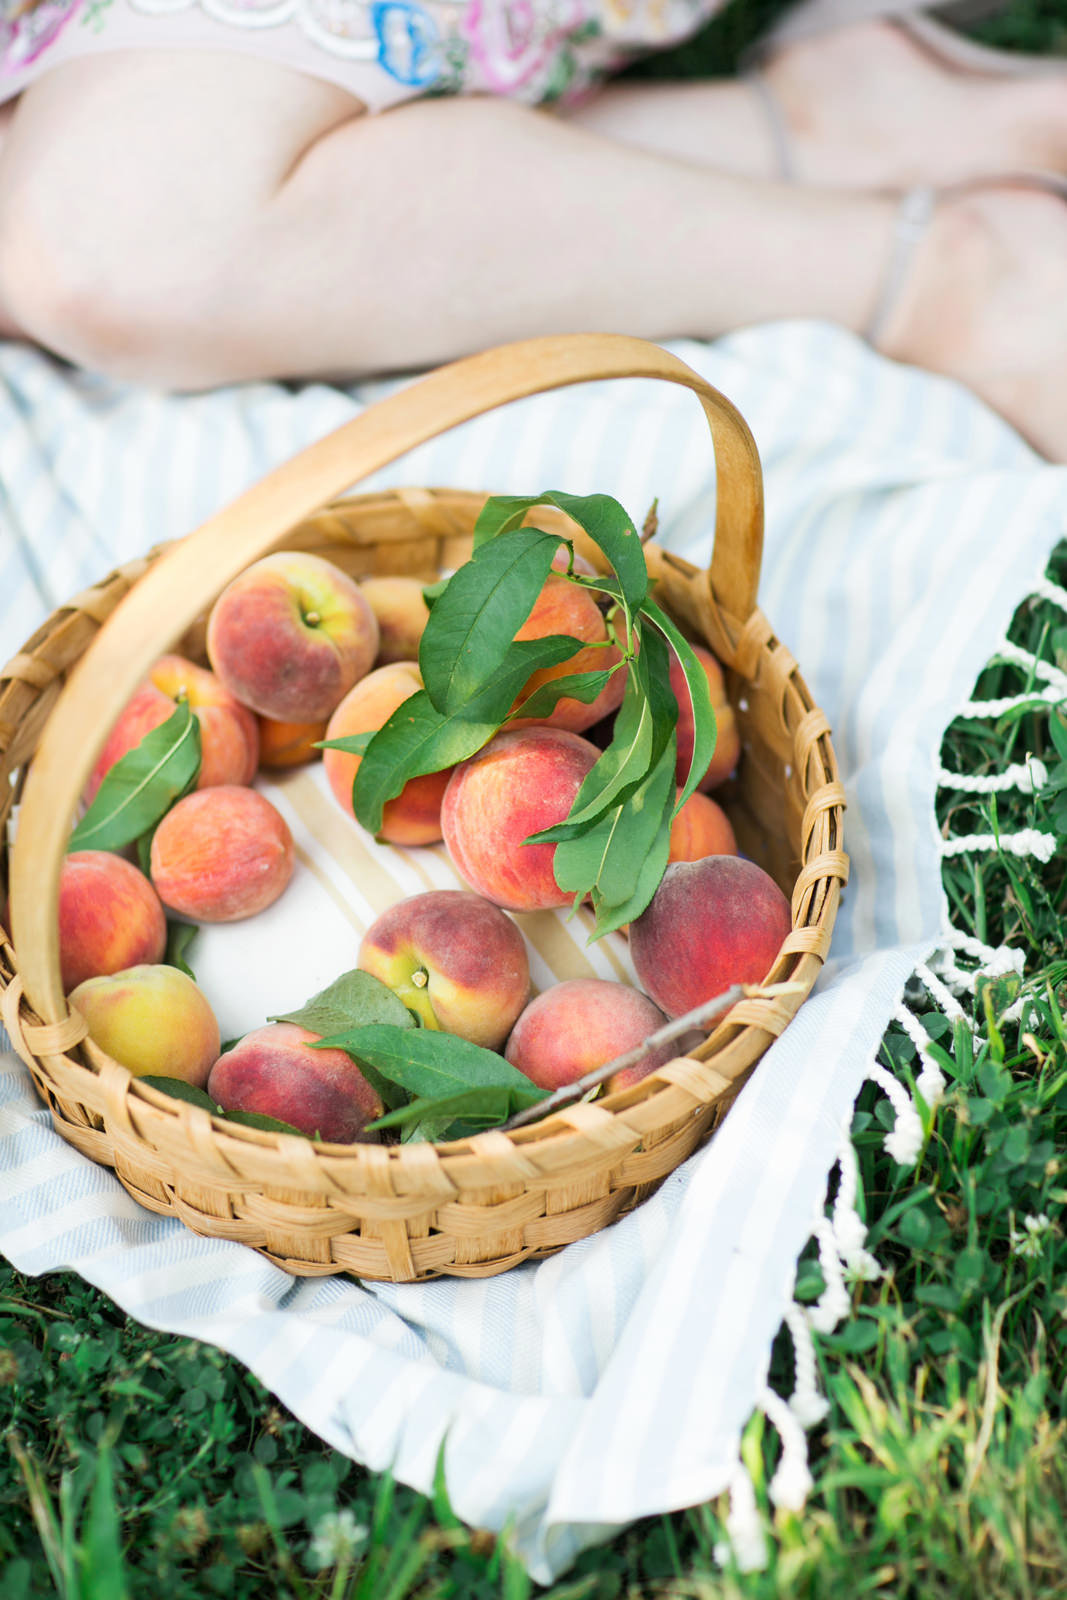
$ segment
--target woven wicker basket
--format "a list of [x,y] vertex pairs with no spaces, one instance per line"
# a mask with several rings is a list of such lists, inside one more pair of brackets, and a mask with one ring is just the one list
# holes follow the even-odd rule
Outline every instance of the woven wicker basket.
[[[177,1216],[197,1232],[249,1244],[289,1271],[410,1281],[445,1274],[482,1277],[560,1248],[605,1226],[646,1196],[707,1137],[749,1071],[795,1013],[824,960],[848,863],[842,848],[842,796],[826,718],[813,704],[792,658],[755,606],[762,536],[762,483],[755,443],[736,410],[687,366],[655,346],[623,337],[590,335],[526,342],[454,363],[385,400],[273,473],[192,535],[117,571],[53,615],[0,675],[0,821],[22,800],[10,876],[13,946],[0,946],[3,1021],[63,1136],[91,1159],[111,1166],[131,1194],[153,1211]],[[710,573],[648,545],[647,554],[661,604],[723,660],[743,739],[738,775],[721,794],[744,852],[760,862],[792,897],[793,927],[767,980],[794,982],[796,992],[744,999],[691,1056],[677,1058],[633,1089],[559,1111],[532,1126],[444,1144],[334,1146],[227,1123],[141,1083],[87,1040],[83,1022],[67,1008],[60,983],[56,908],[60,867],[77,800],[107,730],[157,655],[171,647],[201,658],[206,610],[230,577],[274,547],[315,549],[354,574],[414,574],[428,580],[466,558],[483,494],[421,488],[335,499],[351,485],[428,438],[508,400],[586,380],[636,375],[671,380],[694,390],[711,426],[718,472],[717,526]]]

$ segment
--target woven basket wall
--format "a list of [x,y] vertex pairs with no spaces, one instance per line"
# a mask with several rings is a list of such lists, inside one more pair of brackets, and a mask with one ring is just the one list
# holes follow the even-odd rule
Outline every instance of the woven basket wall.
[[[198,1232],[246,1243],[298,1275],[332,1273],[406,1281],[446,1274],[483,1277],[596,1232],[645,1197],[707,1137],[764,1051],[793,1017],[824,961],[848,864],[842,842],[843,798],[826,718],[813,703],[794,661],[754,604],[763,516],[758,458],[745,425],[726,401],[674,357],[639,341],[587,335],[504,348],[446,368],[377,406],[280,470],[188,538],[118,570],[53,614],[0,675],[0,821],[22,800],[11,869],[14,940],[0,944],[0,1014],[61,1134],[88,1157],[111,1167],[132,1195],[153,1211],[174,1215]],[[337,491],[459,420],[512,398],[588,378],[632,375],[668,378],[696,391],[712,426],[719,476],[716,545],[710,574],[649,544],[645,550],[659,603],[723,661],[743,740],[737,776],[716,793],[730,816],[742,851],[768,870],[791,899],[793,926],[766,981],[796,985],[793,993],[744,999],[691,1055],[678,1058],[632,1089],[559,1111],[528,1127],[440,1145],[333,1145],[232,1125],[147,1086],[92,1045],[60,991],[55,907],[65,838],[84,780],[111,723],[156,655],[171,647],[202,661],[205,620],[214,597],[234,573],[271,548],[303,548],[325,556],[357,577],[391,572],[430,580],[466,559],[484,493],[418,488],[337,498]],[[600,555],[560,513],[544,511],[535,520],[569,535],[594,562]]]

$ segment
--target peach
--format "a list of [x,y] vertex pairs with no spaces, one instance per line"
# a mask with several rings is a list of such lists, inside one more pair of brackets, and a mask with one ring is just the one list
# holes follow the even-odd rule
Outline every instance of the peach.
[[195,792],[178,801],[164,817],[153,835],[150,854],[150,876],[162,902],[181,914],[206,923],[229,922],[252,916],[273,903],[288,885],[294,866],[293,840],[286,822],[273,805],[254,789],[236,786],[220,786]]
[[737,844],[731,823],[722,808],[707,795],[698,790],[691,794],[673,821],[670,830],[669,861],[693,861],[709,855],[725,854],[737,855]]
[[424,583],[414,578],[399,576],[366,577],[361,584],[362,591],[376,617],[379,630],[379,641],[376,666],[417,659],[420,640],[430,612],[423,596]]
[[342,1049],[312,1049],[321,1036],[292,1023],[274,1023],[253,1030],[217,1059],[207,1080],[207,1091],[224,1110],[256,1112],[287,1123],[302,1132],[330,1142],[351,1143],[359,1139],[367,1123],[382,1115],[383,1103],[351,1058]]
[[[557,983],[533,999],[518,1018],[506,1046],[506,1059],[538,1086],[550,1091],[571,1083],[639,1045],[667,1021],[662,1011],[644,994],[629,985],[608,980],[580,978]],[[609,1091],[630,1086],[681,1052],[677,1044],[669,1043],[650,1050],[635,1066],[620,1071],[609,1080]]]
[[159,896],[148,879],[132,863],[111,852],[88,850],[68,853],[61,868],[58,914],[61,977],[65,994],[92,977],[112,974],[143,963],[154,964],[162,962],[167,938],[165,914]]
[[[605,670],[621,659],[617,647],[599,648],[599,642],[608,640],[608,629],[593,592],[579,587],[564,577],[550,573],[527,619],[515,636],[518,641],[558,634],[569,635],[586,642],[589,646],[563,662],[534,672],[516,699],[517,709],[538,688],[560,677],[576,673]],[[620,706],[625,690],[626,669],[619,669],[590,704],[570,698],[562,698],[547,717],[535,720],[581,733]],[[519,717],[512,720],[508,727],[527,727],[533,720]]]
[[476,755],[455,768],[445,791],[441,814],[443,836],[453,864],[472,889],[507,910],[536,910],[569,904],[572,894],[559,888],[553,874],[555,844],[524,842],[531,834],[564,821],[582,783],[601,753],[590,742],[567,730],[539,725],[497,734]]
[[358,965],[390,987],[425,1027],[452,1033],[490,1050],[499,1050],[529,997],[530,977],[526,949],[520,930],[502,910],[478,894],[458,889],[420,893],[392,906],[369,927],[360,946]]
[[258,764],[265,769],[287,769],[317,760],[323,754],[316,746],[326,735],[326,720],[303,723],[281,722],[263,717],[258,717],[260,755]]
[[256,772],[259,755],[259,735],[255,716],[223,686],[214,673],[173,653],[162,657],[154,664],[145,683],[137,690],[113,727],[86,786],[86,799],[91,802],[107,772],[118,760],[173,714],[179,699],[187,700],[200,725],[202,763],[196,786],[201,789],[219,784],[250,784]]
[[713,855],[696,861],[670,863],[652,900],[630,926],[630,952],[639,983],[668,1015],[674,1018],[702,1004],[736,983],[760,983],[766,976],[791,928],[790,903],[772,878],[754,863],[734,855]]
[[207,628],[207,651],[212,667],[231,693],[259,714],[281,721],[307,722],[327,718],[354,683],[372,667],[378,648],[378,623],[358,584],[333,563],[309,553],[282,551],[255,562],[227,585],[212,607]]
[[[335,739],[378,730],[398,707],[424,685],[417,665],[414,661],[400,661],[375,669],[351,689],[330,718],[325,737]],[[385,804],[379,838],[397,845],[424,845],[442,839],[440,817],[442,800],[452,768],[415,777],[406,783],[400,794]],[[353,818],[352,787],[362,757],[338,750],[323,750],[324,769],[332,790],[341,807]]]
[[179,969],[166,965],[139,965],[109,976],[94,977],[78,985],[69,996],[70,1004],[84,1015],[92,1041],[136,1076],[152,1075],[179,1078],[202,1088],[220,1051],[219,1027],[212,1008],[196,983]]
[[[697,787],[703,791],[716,787],[733,773],[740,755],[740,736],[735,713],[727,697],[722,667],[710,650],[699,644],[693,644],[692,648],[707,676],[710,695],[717,722],[717,743],[711,762]],[[672,651],[670,657],[670,684],[679,706],[679,716],[676,730],[678,755],[676,772],[679,785],[683,785],[687,779],[693,750],[693,722],[692,699],[677,655]]]

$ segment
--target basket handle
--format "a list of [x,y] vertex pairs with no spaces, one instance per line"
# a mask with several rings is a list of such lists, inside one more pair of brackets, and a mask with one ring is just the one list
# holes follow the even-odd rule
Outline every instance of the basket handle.
[[12,860],[11,905],[14,937],[27,1000],[41,1018],[55,1023],[68,1013],[60,980],[57,913],[59,874],[78,799],[107,732],[163,647],[160,618],[170,639],[179,636],[237,573],[271,549],[288,530],[330,500],[417,446],[488,410],[527,396],[587,381],[641,376],[672,381],[692,390],[701,402],[711,430],[717,469],[717,515],[709,582],[718,605],[741,625],[755,608],[763,533],[762,472],[752,434],[734,406],[681,360],[652,343],[622,335],[549,336],[498,347],[447,365],[379,402],[278,468],[162,555],[128,593],[88,648],[48,719],[27,778]]

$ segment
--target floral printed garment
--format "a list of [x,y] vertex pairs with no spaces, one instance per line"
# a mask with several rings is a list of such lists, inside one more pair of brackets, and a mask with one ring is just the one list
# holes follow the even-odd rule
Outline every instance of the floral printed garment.
[[271,59],[341,85],[374,110],[423,93],[491,93],[533,102],[573,99],[638,53],[670,45],[694,32],[719,6],[723,0],[155,0],[153,0],[6,0],[0,36],[0,100],[9,98],[51,66],[103,50],[162,46],[230,49]]

